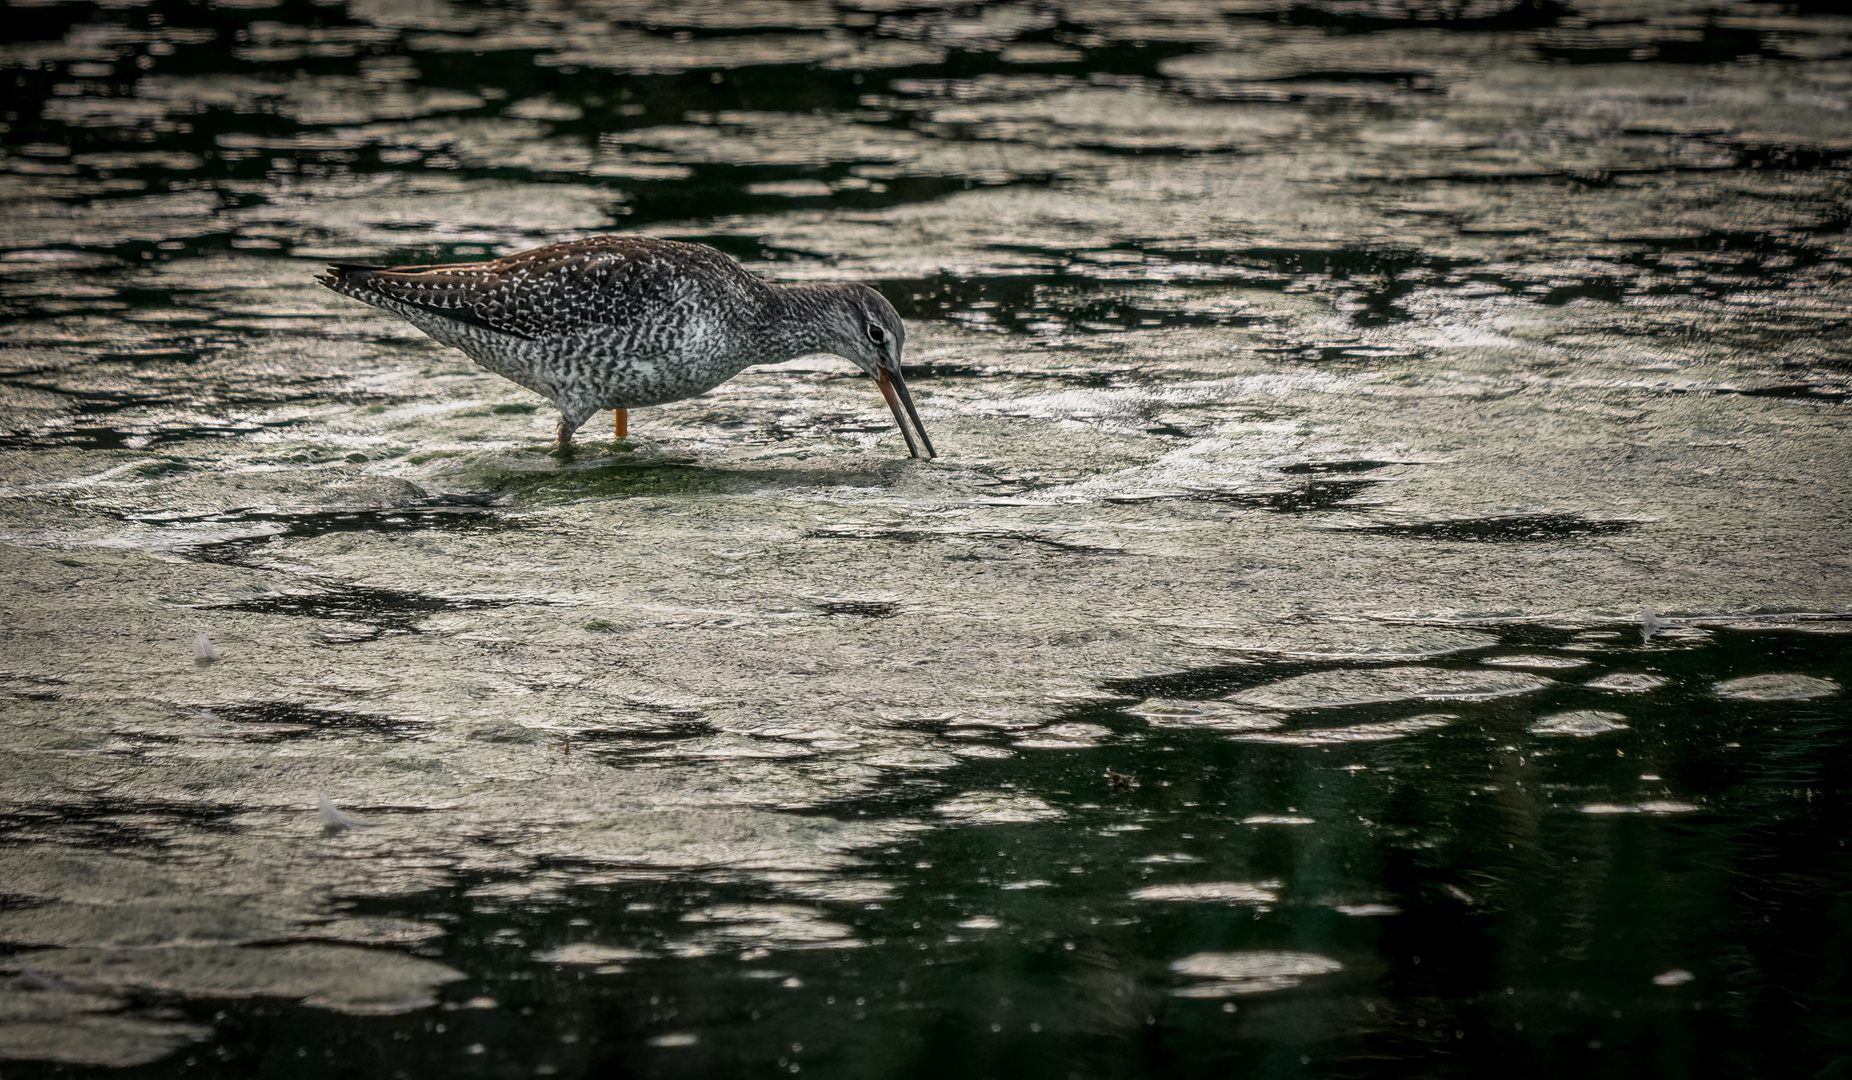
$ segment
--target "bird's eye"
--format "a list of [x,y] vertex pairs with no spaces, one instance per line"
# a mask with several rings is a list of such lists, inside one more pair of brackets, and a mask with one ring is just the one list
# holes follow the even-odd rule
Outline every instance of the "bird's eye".
[[884,345],[887,339],[887,335],[884,329],[880,326],[871,324],[867,328],[867,334],[872,343],[876,345]]

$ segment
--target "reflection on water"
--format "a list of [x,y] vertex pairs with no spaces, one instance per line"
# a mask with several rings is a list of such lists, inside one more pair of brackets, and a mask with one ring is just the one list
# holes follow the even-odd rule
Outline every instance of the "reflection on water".
[[[0,645],[0,1053],[7,1076],[1224,1075],[1838,1075],[1852,1062],[1845,861],[1852,655],[1845,590],[1852,26],[1829,5],[1740,2],[1192,3],[228,1],[12,2],[0,65],[0,532],[7,624]],[[796,360],[632,418],[631,438],[548,458],[548,411],[452,352],[312,285],[321,260],[464,261],[617,229],[703,241],[782,281],[869,280],[910,320],[908,375],[946,456],[899,461],[880,400],[841,363]],[[323,834],[317,796],[377,827]]]

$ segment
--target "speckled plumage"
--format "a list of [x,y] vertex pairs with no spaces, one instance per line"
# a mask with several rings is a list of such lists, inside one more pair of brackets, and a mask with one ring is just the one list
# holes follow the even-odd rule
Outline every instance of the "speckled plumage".
[[756,364],[775,363],[816,352],[837,353],[876,377],[914,456],[920,455],[906,422],[911,419],[931,457],[934,452],[914,412],[899,370],[906,330],[890,303],[863,285],[775,286],[760,280],[727,255],[703,245],[641,237],[594,237],[477,263],[381,268],[335,263],[318,281],[335,291],[400,315],[439,342],[459,348],[482,366],[552,400],[561,412],[557,445],[567,446],[577,428],[599,409],[627,409],[679,400],[701,394]]

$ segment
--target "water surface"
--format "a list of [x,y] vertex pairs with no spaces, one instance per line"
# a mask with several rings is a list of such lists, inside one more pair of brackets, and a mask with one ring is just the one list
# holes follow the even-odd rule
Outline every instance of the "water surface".
[[[1852,1062],[1848,968],[1848,351],[1852,23],[1822,5],[1758,3],[693,4],[13,3],[0,53],[0,590],[0,1068],[9,1076],[1113,1076],[1838,1075]],[[908,377],[942,458],[912,462],[869,381],[831,357],[755,370],[701,398],[636,412],[621,443],[594,419],[571,458],[547,456],[551,407],[392,319],[313,285],[322,260],[468,260],[614,230],[704,241],[777,281],[867,280],[909,319]]]

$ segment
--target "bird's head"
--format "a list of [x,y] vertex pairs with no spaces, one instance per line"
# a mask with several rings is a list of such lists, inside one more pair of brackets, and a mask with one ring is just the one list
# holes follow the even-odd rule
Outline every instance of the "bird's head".
[[[921,456],[919,444],[923,444],[926,458],[937,456],[922,426],[902,376],[901,359],[906,337],[905,326],[892,305],[875,289],[859,284],[831,288],[839,302],[831,306],[827,324],[828,350],[846,358],[876,379],[914,458]],[[914,439],[917,430],[919,445]]]

